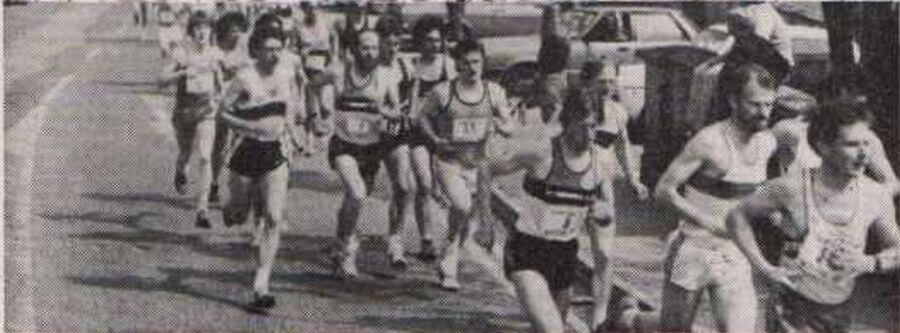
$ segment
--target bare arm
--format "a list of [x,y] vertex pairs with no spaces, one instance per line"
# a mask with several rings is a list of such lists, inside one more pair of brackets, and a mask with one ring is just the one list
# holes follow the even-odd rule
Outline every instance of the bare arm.
[[679,212],[687,221],[698,225],[719,236],[728,237],[727,232],[713,222],[716,217],[710,216],[699,209],[685,199],[679,191],[679,187],[687,182],[689,178],[699,171],[706,162],[705,154],[716,149],[711,143],[702,141],[703,139],[695,136],[686,146],[670,165],[660,179],[653,194],[658,200],[671,206]]
[[628,117],[623,110],[616,110],[619,115],[617,114],[619,131],[618,130],[619,137],[615,147],[617,158],[632,188],[640,200],[645,200],[649,195],[647,187],[640,182],[639,176],[632,167],[637,164],[634,160],[633,148],[630,142],[627,126]]
[[751,225],[751,221],[770,221],[767,217],[781,208],[781,204],[776,193],[778,191],[776,183],[770,182],[765,184],[755,193],[746,199],[740,204],[736,208],[732,209],[726,218],[726,224],[731,235],[735,242],[748,259],[753,266],[763,272],[774,270],[775,268],[765,260],[758,245]]
[[607,198],[612,198],[612,182],[605,178],[600,186],[603,200],[596,200],[590,208],[586,224],[594,263],[594,267],[591,282],[591,290],[595,302],[592,308],[591,327],[595,328],[601,324],[600,318],[606,317],[605,306],[600,306],[610,292],[611,264],[614,249],[613,242],[615,231],[615,217],[613,203]]
[[184,76],[188,76],[188,71],[187,67],[182,66],[177,62],[172,62],[164,68],[160,76],[160,83],[166,85],[174,83],[178,79]]
[[418,118],[418,121],[423,133],[432,141],[437,144],[445,143],[447,140],[438,136],[432,121],[440,111],[441,105],[441,101],[437,89],[440,87],[436,87],[424,99],[420,114]]
[[400,111],[400,105],[399,90],[397,85],[391,84],[386,87],[386,102],[384,106],[381,111],[384,116],[393,119],[399,119],[405,115]]
[[495,127],[499,133],[505,137],[509,137],[515,134],[516,128],[511,109],[504,89],[497,85],[489,84],[487,88],[493,90],[490,95],[493,100],[492,103],[494,107],[494,119]]
[[868,169],[871,172],[874,179],[885,186],[889,191],[892,197],[900,196],[900,183],[890,163],[887,159],[883,143],[880,139],[873,135],[875,138],[872,143],[873,151]]
[[890,203],[890,199],[882,202],[889,203],[884,206],[880,218],[877,219],[872,226],[876,234],[883,243],[884,249],[875,255],[876,265],[876,272],[894,271],[900,268],[900,230],[897,225],[895,207]]

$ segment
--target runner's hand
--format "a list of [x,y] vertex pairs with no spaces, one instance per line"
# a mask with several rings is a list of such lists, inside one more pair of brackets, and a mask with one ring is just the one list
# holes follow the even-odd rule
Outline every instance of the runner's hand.
[[788,270],[784,268],[775,266],[769,266],[771,267],[763,268],[763,272],[769,281],[775,282],[779,284],[787,287],[795,291],[796,287],[790,278],[799,274],[800,274],[800,271],[794,270]]
[[875,260],[874,256],[868,256],[862,253],[856,252],[851,252],[845,249],[841,248],[831,252],[827,259],[828,266],[834,270],[848,272],[855,274],[859,274],[869,272],[873,272],[875,269]]
[[630,184],[634,192],[639,200],[643,201],[649,198],[649,190],[644,184],[637,180],[632,180]]

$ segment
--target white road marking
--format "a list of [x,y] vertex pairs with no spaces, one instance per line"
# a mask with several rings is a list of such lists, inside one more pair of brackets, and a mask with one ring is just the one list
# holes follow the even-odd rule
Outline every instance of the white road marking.
[[70,74],[60,79],[40,101],[37,107],[28,112],[25,118],[13,127],[6,135],[6,142],[7,146],[6,151],[16,153],[20,153],[32,150],[35,143],[41,130],[48,107],[53,102],[60,91],[70,83],[74,76]]
[[[34,163],[34,153],[38,139],[41,133],[47,111],[58,95],[71,81],[74,75],[68,75],[59,80],[56,84],[24,118],[5,135],[4,164],[15,166],[9,169],[9,174],[4,175],[6,212],[4,212],[5,222],[15,227],[9,229],[12,235],[4,235],[4,239],[12,239],[17,241],[18,255],[12,256],[7,256],[7,264],[18,268],[19,273],[26,277],[32,276],[32,255],[28,243],[31,237],[30,223],[31,217],[31,192]],[[35,331],[35,312],[32,293],[33,287],[33,278],[24,278],[24,288],[20,292],[20,299],[12,314],[17,317],[18,324],[23,326],[16,328],[25,331]]]

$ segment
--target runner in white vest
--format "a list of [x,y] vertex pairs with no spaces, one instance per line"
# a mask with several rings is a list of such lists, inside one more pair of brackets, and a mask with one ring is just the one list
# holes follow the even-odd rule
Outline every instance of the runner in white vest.
[[[753,265],[780,288],[780,303],[773,315],[779,332],[848,332],[852,324],[848,299],[853,291],[856,277],[864,273],[880,273],[900,268],[900,235],[889,190],[864,174],[871,156],[872,134],[870,128],[872,117],[864,107],[843,107],[849,104],[837,103],[826,107],[812,119],[808,135],[811,145],[822,158],[821,167],[794,172],[768,182],[730,213],[727,222],[735,240]],[[751,222],[770,221],[763,218],[776,212],[785,215],[774,224],[789,238],[781,250],[779,262],[771,263],[764,259],[751,228]],[[874,234],[882,246],[881,251],[871,255],[864,253],[868,234]]]

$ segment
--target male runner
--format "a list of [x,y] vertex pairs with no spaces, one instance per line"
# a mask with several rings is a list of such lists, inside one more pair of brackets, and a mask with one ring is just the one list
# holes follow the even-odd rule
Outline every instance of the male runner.
[[458,75],[456,79],[435,86],[423,102],[419,121],[425,135],[435,144],[435,172],[440,194],[445,196],[450,205],[448,216],[448,233],[439,266],[441,288],[456,290],[460,287],[457,279],[458,253],[468,235],[468,228],[473,210],[473,197],[479,182],[479,171],[486,163],[486,144],[494,130],[509,136],[513,125],[505,92],[499,85],[482,79],[485,56],[483,45],[474,40],[464,40],[457,43],[451,52],[457,66]]
[[[775,284],[781,300],[774,314],[776,325],[773,329],[783,332],[848,332],[852,323],[847,299],[853,291],[856,276],[865,273],[883,273],[900,267],[900,237],[890,190],[864,174],[872,152],[871,115],[865,107],[857,104],[841,102],[824,107],[822,113],[813,118],[809,127],[808,140],[822,159],[820,167],[791,173],[766,183],[729,214],[727,223],[735,241],[753,265]],[[751,228],[751,223],[764,223],[773,212],[785,215],[775,224],[789,239],[781,250],[779,262],[770,263],[764,259]],[[869,233],[875,235],[883,246],[881,251],[871,255],[864,253]]]
[[[335,257],[337,275],[352,278],[357,276],[356,255],[359,245],[357,226],[361,210],[372,189],[381,161],[390,148],[390,140],[383,140],[384,135],[396,134],[394,124],[404,116],[395,107],[399,100],[396,86],[386,75],[387,71],[380,65],[379,52],[379,37],[375,32],[366,30],[354,38],[359,42],[351,44],[352,62],[345,64],[336,62],[327,75],[334,79],[333,89],[335,98],[332,118],[335,125],[335,133],[329,144],[329,160],[331,165],[339,174],[344,184],[345,194],[338,216],[337,234],[341,248]],[[391,225],[390,230],[395,234],[402,229]],[[401,223],[401,219],[391,219],[390,223]]]
[[401,22],[394,16],[382,16],[375,26],[375,30],[379,34],[381,66],[385,69],[387,78],[393,81],[392,85],[397,89],[399,101],[395,107],[405,115],[398,125],[400,129],[396,135],[390,135],[386,137],[389,152],[385,157],[385,163],[391,183],[393,192],[389,208],[389,215],[391,230],[387,241],[388,245],[388,254],[393,266],[400,269],[405,268],[406,263],[402,233],[406,221],[413,218],[413,206],[415,197],[412,193],[415,180],[412,171],[410,159],[410,143],[409,104],[410,94],[413,82],[412,75],[413,65],[399,55],[400,37],[402,30]]
[[672,206],[682,217],[679,227],[671,237],[665,261],[665,279],[662,298],[661,326],[663,331],[690,331],[703,291],[709,291],[713,313],[719,330],[725,332],[752,332],[755,328],[755,311],[757,302],[749,264],[728,236],[725,226],[725,217],[728,211],[766,179],[767,163],[777,146],[773,136],[765,130],[776,96],[777,80],[768,70],[754,63],[742,63],[735,66],[735,70],[723,74],[721,82],[731,117],[702,128],[687,144],[662,176],[654,194],[659,200]]

